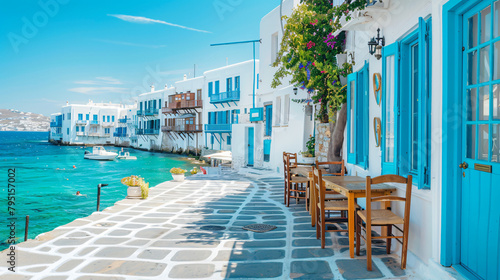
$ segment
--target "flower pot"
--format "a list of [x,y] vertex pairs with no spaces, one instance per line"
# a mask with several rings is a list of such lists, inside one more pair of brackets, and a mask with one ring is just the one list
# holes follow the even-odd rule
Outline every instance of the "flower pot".
[[183,182],[185,178],[185,174],[173,174],[172,173],[173,181],[178,182]]
[[298,163],[310,164],[314,164],[316,159],[315,157],[305,157],[301,155],[300,155],[298,159]]
[[127,190],[127,198],[132,199],[140,199],[142,198],[141,193],[141,188],[138,186],[129,186]]

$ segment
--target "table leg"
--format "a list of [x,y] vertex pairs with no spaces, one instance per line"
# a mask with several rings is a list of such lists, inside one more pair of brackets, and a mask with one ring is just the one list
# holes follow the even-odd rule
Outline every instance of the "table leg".
[[355,226],[355,202],[354,193],[349,193],[348,196],[348,225],[349,245],[350,257],[354,259],[354,252]]

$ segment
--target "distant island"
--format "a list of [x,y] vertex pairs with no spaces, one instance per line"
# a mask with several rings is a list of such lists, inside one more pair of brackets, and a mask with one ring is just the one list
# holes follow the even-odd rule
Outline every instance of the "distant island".
[[50,126],[50,118],[42,115],[29,112],[22,112],[18,110],[10,109],[0,109],[0,131],[48,131]]

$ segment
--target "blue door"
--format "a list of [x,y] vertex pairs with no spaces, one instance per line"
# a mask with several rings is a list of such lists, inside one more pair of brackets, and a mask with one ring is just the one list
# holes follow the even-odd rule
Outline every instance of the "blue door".
[[500,228],[500,208],[497,204],[500,197],[500,68],[497,61],[500,54],[500,27],[499,23],[500,9],[500,1],[487,0],[482,2],[477,6],[463,15],[463,87],[462,91],[463,97],[462,141],[463,145],[462,160],[460,165],[462,182],[461,197],[461,231],[460,254],[461,265],[480,279],[500,279]]
[[272,132],[272,105],[268,105],[270,106],[266,106],[266,136],[271,136]]
[[255,128],[252,127],[248,128],[248,160],[247,165],[252,166],[254,165],[254,129]]

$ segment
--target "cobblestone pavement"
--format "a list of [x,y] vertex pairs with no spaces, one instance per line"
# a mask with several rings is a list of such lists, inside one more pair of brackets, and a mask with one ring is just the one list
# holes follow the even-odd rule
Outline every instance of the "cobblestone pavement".
[[[198,176],[181,183],[165,182],[150,190],[150,197],[146,200],[124,200],[103,211],[75,221],[38,237],[38,239],[19,244],[16,252],[18,261],[15,274],[6,270],[7,251],[1,252],[0,279],[46,279],[55,280],[64,279],[95,280],[114,279],[260,279],[403,279],[416,278],[411,270],[402,271],[399,267],[399,258],[395,255],[386,255],[384,244],[374,244],[373,271],[366,271],[366,259],[362,256],[350,259],[348,255],[348,240],[345,233],[327,233],[327,248],[321,249],[303,203],[286,208],[283,204],[283,187],[282,178],[256,171],[243,174],[232,174],[216,177]],[[278,226],[275,230],[265,233],[255,233],[241,228],[252,223],[264,223]]]

